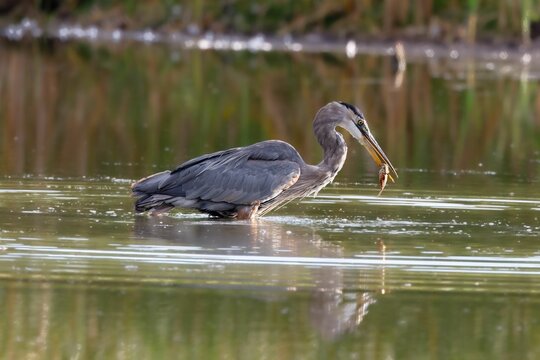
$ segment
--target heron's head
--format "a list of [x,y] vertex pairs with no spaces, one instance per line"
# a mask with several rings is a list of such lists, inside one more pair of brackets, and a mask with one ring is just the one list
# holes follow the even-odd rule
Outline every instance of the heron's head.
[[[343,102],[333,102],[327,105],[336,116],[334,118],[337,123],[336,125],[345,129],[357,140],[365,147],[379,168],[383,164],[387,164],[389,167],[392,174],[397,178],[398,176],[396,171],[392,164],[371,133],[366,120],[363,114],[356,106]],[[394,178],[390,175],[390,179],[394,182]]]

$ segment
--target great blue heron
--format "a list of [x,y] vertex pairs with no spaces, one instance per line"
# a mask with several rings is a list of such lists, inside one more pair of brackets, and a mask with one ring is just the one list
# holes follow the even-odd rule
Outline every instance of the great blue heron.
[[257,215],[262,215],[296,198],[315,194],[332,181],[343,165],[346,158],[347,146],[341,134],[336,131],[336,127],[344,128],[366,148],[378,166],[387,163],[393,175],[397,176],[396,171],[385,154],[371,134],[364,116],[357,107],[344,102],[331,102],[320,109],[314,118],[313,127],[315,135],[324,152],[324,159],[317,165],[306,164],[294,147],[285,142],[277,140],[262,141],[249,146],[230,149],[200,156],[182,164],[172,171],[164,171],[142,179],[132,185],[133,194],[137,197],[135,208],[137,212],[150,211],[154,213],[164,212],[176,207],[193,208],[216,217],[244,219],[249,219]]

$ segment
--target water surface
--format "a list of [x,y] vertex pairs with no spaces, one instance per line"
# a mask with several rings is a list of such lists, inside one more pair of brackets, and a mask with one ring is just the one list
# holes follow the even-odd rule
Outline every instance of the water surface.
[[[1,45],[0,60],[0,170],[0,358],[353,358],[532,359],[540,357],[540,173],[540,129],[536,107],[538,93],[535,81],[485,73],[475,62],[464,73],[442,63],[410,64],[401,84],[396,84],[389,58],[373,56],[348,59],[344,56],[205,52],[156,46],[107,47],[53,43],[37,45]],[[294,144],[308,161],[317,162],[321,154],[311,134],[310,121],[318,107],[335,98],[362,104],[372,130],[400,173],[400,179],[377,197],[376,171],[360,146],[350,142],[349,159],[336,181],[314,198],[305,198],[254,222],[214,220],[196,212],[180,211],[161,217],[134,216],[129,187],[133,180],[202,153],[270,138],[281,138]]]

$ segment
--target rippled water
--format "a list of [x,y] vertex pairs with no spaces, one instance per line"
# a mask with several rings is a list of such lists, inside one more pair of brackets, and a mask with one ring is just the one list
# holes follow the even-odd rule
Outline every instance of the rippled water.
[[[469,63],[464,71],[440,63],[410,64],[398,84],[388,58],[317,55],[214,53],[149,45],[105,48],[50,42],[34,46],[0,45],[0,204],[0,359],[108,358],[207,358],[510,359],[540,359],[540,156],[537,85],[525,78],[487,76],[477,63]],[[157,218],[134,214],[129,185],[136,179],[202,153],[277,137],[292,142],[311,163],[321,155],[309,129],[310,120],[321,103],[337,97],[362,104],[374,133],[398,170],[400,179],[377,197],[376,171],[359,145],[350,144],[348,161],[334,183],[314,198],[306,198],[255,221],[223,221],[185,210]]]
[[[86,356],[137,355],[199,357],[295,357],[330,356],[381,358],[388,356],[453,357],[455,341],[468,358],[503,358],[514,354],[534,359],[540,350],[535,340],[540,330],[540,249],[540,193],[534,184],[518,184],[514,190],[507,184],[492,184],[488,195],[459,189],[440,190],[393,185],[379,198],[373,184],[335,184],[315,198],[309,198],[256,221],[236,222],[210,219],[199,213],[179,212],[160,217],[134,216],[128,189],[130,180],[109,178],[87,179],[54,179],[14,178],[0,181],[0,215],[3,220],[0,238],[0,300],[3,326],[12,328],[2,355],[22,357],[37,351],[55,357],[78,351]],[[468,175],[461,182],[472,182],[478,175]],[[268,349],[277,347],[279,352],[270,356]],[[437,346],[436,353],[429,345],[433,341]]]

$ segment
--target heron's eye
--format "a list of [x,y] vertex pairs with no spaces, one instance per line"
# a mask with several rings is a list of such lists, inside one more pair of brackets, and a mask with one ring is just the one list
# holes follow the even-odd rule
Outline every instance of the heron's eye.
[[359,118],[358,117],[357,124],[359,126],[363,126],[365,122],[363,119]]

